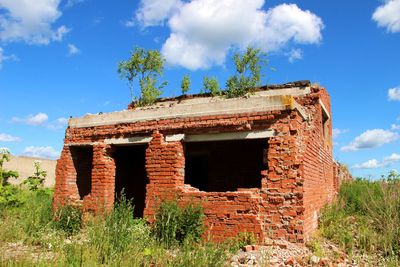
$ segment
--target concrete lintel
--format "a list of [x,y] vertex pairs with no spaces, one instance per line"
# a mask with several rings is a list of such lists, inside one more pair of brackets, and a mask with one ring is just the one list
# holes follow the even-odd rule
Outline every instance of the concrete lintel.
[[152,138],[151,136],[136,136],[138,137],[120,138],[115,138],[105,139],[104,142],[106,144],[115,145],[134,144],[145,144],[151,142]]
[[300,114],[305,121],[309,121],[309,117],[307,113],[303,107],[301,105],[296,102],[295,103],[295,108]]
[[81,146],[79,147],[86,146],[93,146],[101,143],[97,142],[85,142],[83,143],[68,143],[65,145],[71,147],[78,146],[78,147]]
[[269,138],[275,136],[275,131],[273,130],[265,130],[261,131],[253,131],[239,132],[217,133],[204,134],[192,135],[185,135],[184,141],[187,142],[191,142],[214,141],[232,140],[253,139],[258,139]]
[[326,115],[329,120],[331,118],[329,113],[327,109],[321,100],[322,99],[319,99],[319,103],[321,106],[324,113],[324,115]]
[[166,135],[165,137],[165,141],[168,142],[174,142],[183,140],[185,138],[185,134],[174,134],[172,135]]

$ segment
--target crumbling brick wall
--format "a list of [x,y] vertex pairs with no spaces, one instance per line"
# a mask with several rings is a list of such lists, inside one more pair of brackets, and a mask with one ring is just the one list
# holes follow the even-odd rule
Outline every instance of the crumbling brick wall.
[[[104,144],[106,138],[126,138],[151,134],[152,139],[146,150],[146,169],[148,181],[146,188],[146,201],[144,216],[152,222],[159,201],[178,198],[182,204],[192,201],[203,204],[206,217],[207,235],[218,241],[236,235],[241,232],[254,232],[262,242],[271,239],[284,239],[293,242],[303,243],[315,228],[319,209],[326,203],[332,200],[335,191],[331,140],[323,137],[322,109],[320,99],[330,114],[329,96],[324,89],[315,88],[310,95],[299,97],[295,100],[302,105],[310,116],[308,120],[295,109],[269,111],[181,118],[140,121],[135,122],[77,128],[68,127],[65,138],[65,145],[57,165],[56,184],[54,198],[54,208],[70,200],[82,204],[86,210],[98,211],[111,209],[114,203],[115,163],[112,154],[112,146]],[[265,156],[267,164],[261,172],[261,188],[239,189],[233,192],[203,192],[185,183],[185,156],[182,141],[166,141],[165,136],[173,134],[190,134],[266,130],[274,130],[276,135],[268,139]],[[71,154],[70,146],[91,145],[93,150],[92,188],[90,193],[81,200],[76,185],[76,175]],[[330,121],[326,128],[331,133]]]

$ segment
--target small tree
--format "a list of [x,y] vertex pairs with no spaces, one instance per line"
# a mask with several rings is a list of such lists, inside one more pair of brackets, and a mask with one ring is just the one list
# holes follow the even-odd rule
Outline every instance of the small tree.
[[33,175],[28,177],[23,183],[27,185],[29,190],[34,191],[38,190],[39,188],[43,186],[44,181],[47,175],[47,172],[43,170],[42,169],[41,165],[41,161],[35,160],[34,163],[34,173]]
[[248,92],[255,87],[260,85],[261,79],[261,68],[267,65],[266,54],[259,49],[248,47],[244,54],[235,53],[233,57],[236,69],[236,74],[228,79],[226,83],[227,90],[226,91],[228,97],[236,97],[245,95]]
[[206,76],[203,80],[203,87],[204,87],[202,91],[204,90],[204,92],[208,92],[213,96],[220,95],[221,93],[221,91],[218,82],[216,78],[210,78]]
[[182,95],[186,94],[190,89],[190,85],[191,83],[189,75],[186,74],[183,78],[181,84],[181,91]]
[[[158,86],[157,83],[158,77],[163,75],[165,59],[162,56],[158,50],[146,50],[143,48],[137,47],[131,51],[131,57],[127,60],[119,62],[118,71],[121,78],[127,80],[130,91],[132,103],[135,100],[139,106],[144,106],[153,104],[162,93],[161,89],[168,83],[164,82]],[[134,96],[134,84],[136,79],[138,79],[140,90],[140,97],[138,98]]]
[[10,151],[6,148],[0,148],[0,188],[3,186],[8,184],[8,179],[11,178],[18,178],[18,172],[10,170],[8,171],[3,168],[4,163],[9,161],[10,159]]

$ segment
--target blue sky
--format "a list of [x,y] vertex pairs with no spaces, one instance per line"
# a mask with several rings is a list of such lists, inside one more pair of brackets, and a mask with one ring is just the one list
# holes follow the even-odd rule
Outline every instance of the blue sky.
[[266,71],[263,83],[272,84],[307,79],[326,87],[331,95],[334,132],[335,158],[348,165],[355,176],[378,177],[392,169],[400,169],[400,0],[315,1],[311,0],[294,1],[232,0],[143,0],[139,1],[67,0],[0,0],[0,147],[8,147],[13,154],[57,158],[62,147],[67,118],[71,116],[82,116],[87,113],[110,112],[126,108],[130,98],[127,84],[119,78],[116,71],[118,62],[128,57],[131,49],[135,46],[161,50],[167,62],[164,78],[169,82],[162,96],[179,95],[182,75],[189,74],[192,80],[191,93],[200,92],[204,75],[216,76],[222,86],[234,70],[229,60],[233,53],[251,44],[268,53],[269,63],[276,71]]

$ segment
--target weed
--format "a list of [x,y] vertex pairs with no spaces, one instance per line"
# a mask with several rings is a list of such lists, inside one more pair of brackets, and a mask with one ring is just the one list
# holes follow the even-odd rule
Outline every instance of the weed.
[[165,201],[160,204],[155,216],[155,222],[153,228],[153,232],[157,240],[166,245],[166,247],[170,247],[174,245],[181,244],[188,238],[195,242],[199,241],[204,231],[203,219],[204,215],[201,205],[189,204],[182,208],[179,206],[177,201]]
[[358,251],[362,253],[371,254],[379,254],[386,258],[398,258],[400,254],[400,176],[395,173],[390,173],[386,178],[375,181],[370,181],[363,179],[358,179],[352,182],[343,184],[340,191],[338,201],[334,204],[324,209],[321,217],[320,226],[320,231],[323,236],[334,241],[348,252]]
[[68,235],[72,235],[78,233],[81,227],[82,223],[82,212],[80,208],[76,206],[69,204],[68,204],[58,208],[55,214],[54,224],[55,228],[63,231]]

